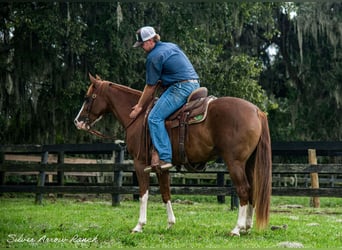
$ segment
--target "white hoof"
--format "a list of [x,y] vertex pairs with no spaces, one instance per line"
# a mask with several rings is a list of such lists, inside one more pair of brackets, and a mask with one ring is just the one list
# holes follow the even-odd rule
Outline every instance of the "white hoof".
[[251,230],[249,229],[242,229],[240,232],[240,234],[245,235],[250,234]]
[[143,232],[143,228],[144,224],[142,224],[138,223],[134,229],[132,229],[131,233],[142,233]]
[[141,231],[138,231],[134,229],[131,231],[131,234],[140,233],[142,233],[142,229]]
[[240,232],[239,228],[235,228],[230,232],[230,236],[235,236],[239,237],[240,236]]

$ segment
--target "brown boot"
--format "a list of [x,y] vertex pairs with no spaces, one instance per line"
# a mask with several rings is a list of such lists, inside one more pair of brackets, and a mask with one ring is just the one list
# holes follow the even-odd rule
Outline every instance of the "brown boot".
[[159,164],[160,159],[159,156],[158,152],[154,149],[152,149],[151,156],[151,166],[158,166]]
[[159,166],[159,161],[160,161],[158,152],[154,149],[152,149],[151,152],[151,165],[146,167],[144,170],[145,173],[150,173],[152,170],[152,168],[155,168]]

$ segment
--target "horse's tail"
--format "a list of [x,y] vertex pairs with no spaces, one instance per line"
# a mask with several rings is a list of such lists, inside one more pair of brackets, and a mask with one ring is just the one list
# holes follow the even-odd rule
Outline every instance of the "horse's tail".
[[269,130],[268,121],[266,114],[261,111],[258,111],[258,115],[261,122],[262,128],[261,136],[256,149],[255,160],[255,164],[253,178],[253,197],[255,210],[256,220],[256,229],[265,229],[269,222],[269,215],[270,205],[272,186],[272,163],[271,146],[271,142]]

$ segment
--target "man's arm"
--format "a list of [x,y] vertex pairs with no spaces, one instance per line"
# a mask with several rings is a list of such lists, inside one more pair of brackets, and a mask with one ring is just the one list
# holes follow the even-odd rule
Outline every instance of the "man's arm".
[[130,118],[135,119],[140,113],[145,106],[153,99],[154,93],[157,88],[158,84],[152,85],[150,85],[146,84],[144,88],[143,92],[138,102],[135,106],[132,107],[132,110],[130,114],[129,115]]

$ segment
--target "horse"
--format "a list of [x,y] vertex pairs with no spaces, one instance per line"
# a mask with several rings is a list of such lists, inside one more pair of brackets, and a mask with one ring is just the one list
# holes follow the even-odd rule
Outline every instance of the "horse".
[[[240,233],[245,233],[251,230],[253,225],[253,215],[255,214],[256,230],[265,230],[269,224],[270,202],[272,183],[272,172],[271,143],[267,115],[251,102],[238,98],[225,96],[214,99],[209,103],[205,120],[199,123],[189,125],[184,146],[188,162],[199,163],[207,162],[220,157],[226,165],[240,202],[237,222],[234,228],[230,231],[230,235],[240,236]],[[91,131],[94,124],[100,120],[106,113],[112,113],[124,128],[126,135],[126,142],[128,153],[133,157],[134,167],[139,184],[140,210],[138,222],[131,232],[142,232],[147,220],[147,206],[149,194],[149,174],[144,171],[151,158],[150,153],[146,151],[145,141],[146,123],[144,112],[134,119],[128,118],[132,108],[138,101],[142,92],[127,86],[100,79],[89,74],[90,82],[83,104],[74,122],[75,126],[80,130]],[[168,228],[172,227],[176,221],[171,202],[170,181],[169,170],[162,172],[156,172],[162,200],[166,207]],[[177,151],[178,144],[172,141],[172,150]],[[180,162],[173,162],[174,166]]]

